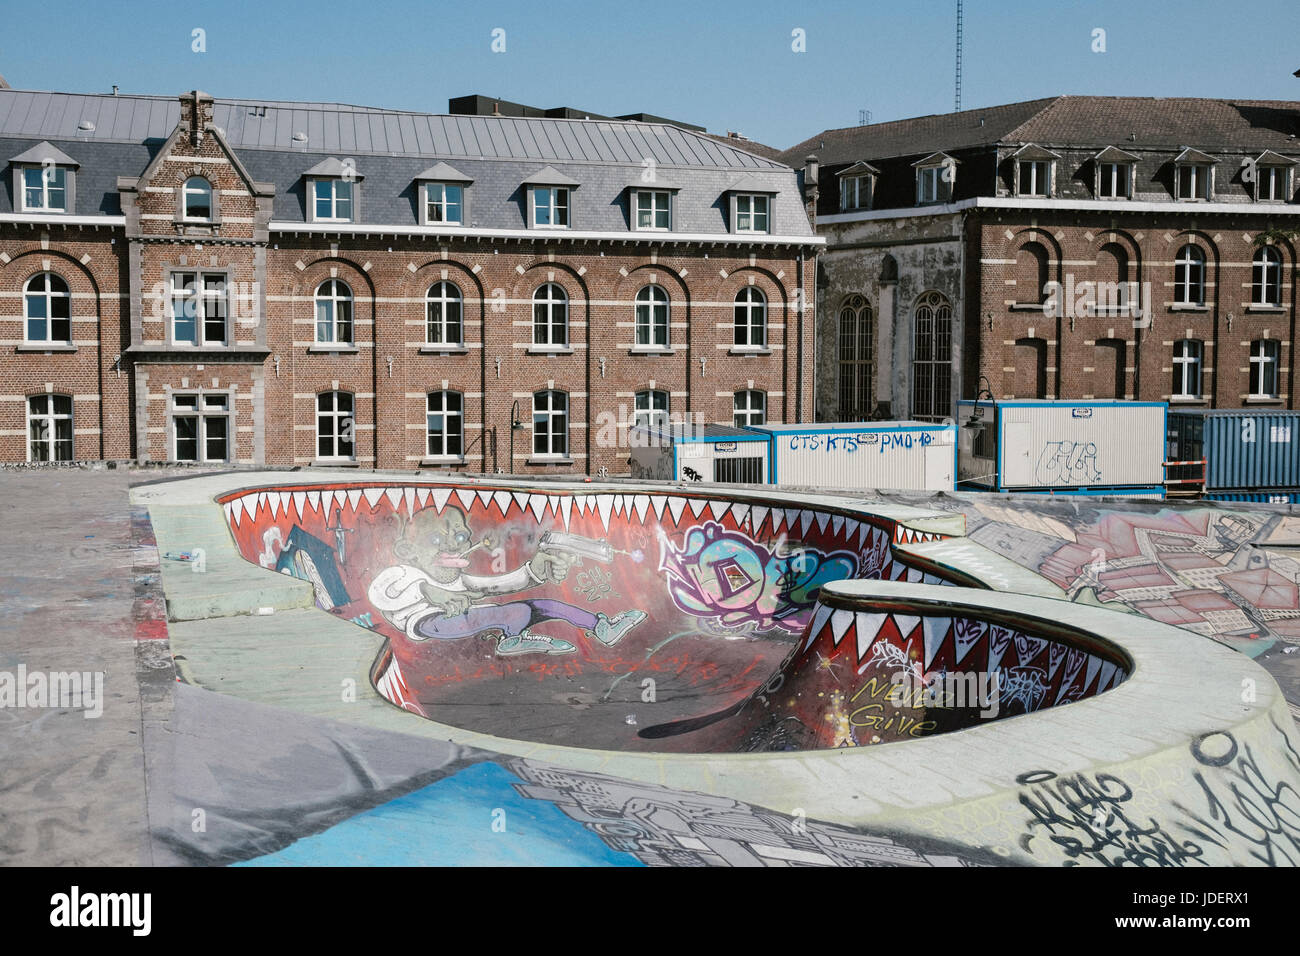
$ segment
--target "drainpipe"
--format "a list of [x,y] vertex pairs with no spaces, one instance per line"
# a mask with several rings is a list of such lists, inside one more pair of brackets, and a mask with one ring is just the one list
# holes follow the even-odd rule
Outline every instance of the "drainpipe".
[[798,276],[797,299],[798,306],[796,354],[797,358],[796,375],[796,392],[795,415],[796,423],[803,423],[802,402],[803,378],[803,354],[804,314],[806,307],[804,269],[805,256],[804,249],[800,245],[798,255]]
[[[797,318],[796,369],[796,392],[795,415],[797,424],[803,422],[802,402],[803,390],[803,376],[804,314],[808,306],[805,283],[805,251],[801,244],[798,255],[797,301],[799,306]],[[819,162],[816,154],[810,154],[805,159],[804,176],[805,208],[809,215],[809,221],[815,232],[816,224],[816,205],[819,194]],[[816,345],[814,341],[814,364],[816,360]]]

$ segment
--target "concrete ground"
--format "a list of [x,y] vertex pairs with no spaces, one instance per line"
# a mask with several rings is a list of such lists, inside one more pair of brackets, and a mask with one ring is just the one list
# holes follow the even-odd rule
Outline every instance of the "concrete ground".
[[[650,858],[567,829],[557,807],[576,819],[582,799],[563,795],[591,791],[595,773],[550,777],[537,765],[419,736],[319,719],[177,683],[162,610],[157,554],[147,516],[128,501],[131,484],[167,478],[166,473],[104,468],[0,471],[0,672],[73,672],[103,675],[103,716],[89,720],[78,707],[0,706],[0,865],[90,865],[219,864],[259,858],[266,862],[368,862],[376,829],[363,824],[379,813],[384,827],[420,816],[423,835],[413,843],[434,855],[402,862],[572,862],[596,864],[673,863],[900,862],[916,865],[979,865],[997,860],[933,841],[817,825],[814,843],[801,842],[761,809],[720,800],[716,812],[771,836],[698,839],[681,830],[673,849]],[[428,830],[429,807],[477,808],[482,783],[483,815],[514,813],[517,841],[487,847],[480,837],[458,843],[450,830]],[[1295,713],[1300,707],[1300,654],[1286,652],[1296,644],[1278,639],[1255,658],[1276,678]],[[680,793],[645,786],[660,807],[678,806]],[[1273,551],[1287,562],[1295,552],[1272,523]],[[518,805],[496,806],[502,786],[520,794]],[[1013,559],[1026,548],[1023,540],[1004,549]],[[691,813],[712,812],[701,803]]]

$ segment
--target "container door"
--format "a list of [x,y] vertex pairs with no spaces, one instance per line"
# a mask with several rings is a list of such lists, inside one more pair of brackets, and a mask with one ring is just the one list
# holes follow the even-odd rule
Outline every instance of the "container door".
[[925,449],[925,491],[952,491],[954,486],[953,466],[954,465],[953,445],[931,445]]

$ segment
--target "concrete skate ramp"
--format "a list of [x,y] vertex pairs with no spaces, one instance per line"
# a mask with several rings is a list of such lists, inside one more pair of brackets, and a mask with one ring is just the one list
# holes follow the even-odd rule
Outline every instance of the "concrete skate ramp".
[[[926,611],[862,612],[818,603],[823,585],[850,578],[950,584],[935,572],[906,565],[893,542],[927,537],[860,510],[774,507],[743,498],[662,490],[592,493],[499,487],[365,481],[249,489],[219,497],[241,555],[264,568],[313,582],[318,608],[387,637],[370,677],[384,698],[415,715],[494,736],[593,749],[697,753],[830,748],[917,737],[1090,696],[1118,684],[1128,674],[1122,654],[1063,631]],[[981,674],[955,700],[951,672]],[[990,708],[991,679],[1011,697]]]

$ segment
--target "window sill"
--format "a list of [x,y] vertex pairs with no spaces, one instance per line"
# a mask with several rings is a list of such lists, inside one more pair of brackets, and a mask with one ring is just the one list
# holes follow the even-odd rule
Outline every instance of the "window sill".
[[560,346],[530,345],[527,349],[527,354],[536,355],[569,355],[574,354],[574,349],[570,346]]
[[431,468],[463,465],[467,462],[464,456],[451,455],[453,456],[433,456],[424,458],[420,460],[419,465],[422,468]]
[[66,343],[51,343],[47,344],[35,343],[25,343],[15,346],[15,351],[21,353],[74,353],[78,351],[78,346]]
[[1008,308],[1013,312],[1028,312],[1043,313],[1046,307],[1045,303],[1014,303]]
[[640,233],[651,233],[668,234],[672,232],[671,227],[634,227],[632,231]]
[[738,229],[733,231],[732,235],[743,236],[766,236],[772,234],[770,230],[740,230]]
[[470,350],[464,345],[424,345],[419,348],[419,354],[456,355],[468,354]]
[[314,459],[311,464],[314,467],[351,468],[361,468],[360,463],[353,459]]
[[552,465],[572,465],[575,459],[565,456],[533,456],[526,459],[526,464],[531,466]]
[[729,355],[757,356],[772,355],[772,350],[765,346],[734,346],[727,351]]
[[675,354],[675,348],[668,346],[633,346],[629,351],[629,355],[670,355]]
[[1249,405],[1281,405],[1283,402],[1283,398],[1276,396],[1249,396],[1242,401]]
[[1203,406],[1209,404],[1209,399],[1204,397],[1178,396],[1171,396],[1168,402],[1172,405],[1199,405]]
[[1265,313],[1280,314],[1286,311],[1284,306],[1280,305],[1251,304],[1246,307],[1244,311],[1248,313]]
[[308,353],[352,354],[359,353],[359,348],[354,345],[340,345],[316,344],[308,347]]
[[1194,312],[1207,313],[1211,310],[1208,305],[1200,304],[1176,303],[1169,306],[1169,311],[1174,312]]

